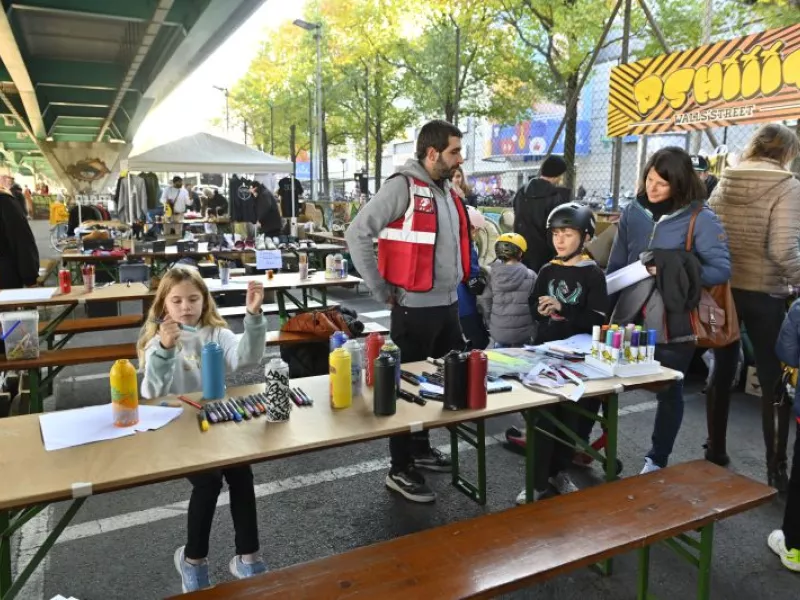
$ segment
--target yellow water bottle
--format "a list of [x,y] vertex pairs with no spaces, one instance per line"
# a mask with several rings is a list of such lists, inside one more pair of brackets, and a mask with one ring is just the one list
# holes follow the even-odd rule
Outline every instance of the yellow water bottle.
[[114,425],[118,427],[129,427],[138,423],[138,387],[136,370],[129,360],[123,359],[116,361],[110,370],[110,383]]
[[330,354],[329,362],[330,372],[330,393],[331,407],[335,409],[342,409],[350,407],[352,403],[351,357],[349,352],[342,348],[338,348]]

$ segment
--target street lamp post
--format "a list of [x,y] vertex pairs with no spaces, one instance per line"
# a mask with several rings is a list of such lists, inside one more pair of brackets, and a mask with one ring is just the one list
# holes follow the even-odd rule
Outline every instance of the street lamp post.
[[344,195],[346,191],[345,180],[346,175],[345,174],[345,167],[347,160],[346,158],[340,158],[340,160],[342,164],[342,177],[343,193]]
[[226,135],[230,131],[229,108],[229,89],[226,87],[221,87],[215,85],[214,88],[224,93],[225,98],[226,110]]
[[316,52],[317,56],[316,71],[316,90],[317,144],[316,154],[318,162],[318,184],[316,188],[317,194],[319,196],[322,180],[322,170],[323,166],[322,151],[323,132],[322,115],[322,102],[323,98],[322,93],[321,66],[321,37],[322,23],[310,23],[300,19],[296,19],[293,24],[307,31],[313,32],[316,43]]

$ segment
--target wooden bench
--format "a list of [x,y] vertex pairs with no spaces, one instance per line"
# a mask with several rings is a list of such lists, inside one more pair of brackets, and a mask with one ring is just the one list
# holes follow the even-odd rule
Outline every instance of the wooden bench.
[[[141,314],[131,314],[118,316],[71,319],[65,319],[54,323],[47,321],[39,323],[39,334],[46,338],[49,350],[61,348],[76,334],[90,333],[117,330],[137,328],[143,324],[145,317]],[[53,335],[64,335],[62,339],[57,342],[53,341]]]
[[[243,316],[246,311],[246,307],[242,305],[240,306],[222,307],[218,307],[219,314],[223,317],[232,317]],[[262,311],[267,315],[274,315],[279,314],[279,307],[277,303],[262,304]],[[311,310],[323,309],[323,304],[315,300],[308,300],[308,309]],[[331,308],[339,306],[339,302],[328,302],[327,308]],[[298,307],[291,307],[287,306],[287,312],[296,312],[300,310]]]
[[[121,359],[133,359],[137,357],[136,343],[126,343],[113,345],[85,347],[61,348],[50,350],[41,350],[38,358],[32,359],[8,360],[4,358],[0,359],[0,372],[13,371],[28,371],[30,400],[30,412],[43,412],[43,399],[41,391],[49,388],[54,378],[64,367],[107,362],[111,362]],[[47,369],[47,375],[43,378],[40,373],[42,369]]]
[[[547,500],[439,527],[240,581],[227,583],[179,597],[185,600],[233,600],[378,598],[382,600],[490,598],[535,584],[567,572],[634,550],[639,551],[638,599],[650,598],[648,591],[650,546],[663,541],[678,549],[678,554],[699,567],[698,598],[709,599],[713,523],[770,501],[776,490],[705,461],[693,461]],[[700,530],[699,539],[685,534]]]

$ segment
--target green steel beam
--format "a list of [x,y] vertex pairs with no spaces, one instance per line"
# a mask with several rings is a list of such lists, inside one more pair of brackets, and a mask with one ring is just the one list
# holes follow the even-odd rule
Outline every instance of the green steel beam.
[[[97,104],[109,107],[114,97],[114,91],[109,91],[93,89],[78,89],[66,87],[38,87],[37,94],[41,106],[46,107],[49,103],[59,102],[78,103]],[[136,96],[130,95],[128,97],[135,101]]]
[[31,58],[27,61],[31,79],[36,83],[44,83],[60,85],[80,85],[94,87],[112,87],[117,90],[124,76],[124,66],[114,63],[84,62],[35,58]]
[[[148,19],[151,15],[152,10],[150,2],[117,0],[70,0],[66,2],[55,0],[25,0],[24,4],[16,3],[12,4],[12,9],[57,13],[88,13],[96,17],[117,18],[127,20],[141,20]],[[64,9],[66,4],[68,8]]]
[[75,141],[82,142],[92,142],[96,140],[96,133],[85,133],[81,134],[73,133],[63,133],[53,132],[51,136],[55,142]]

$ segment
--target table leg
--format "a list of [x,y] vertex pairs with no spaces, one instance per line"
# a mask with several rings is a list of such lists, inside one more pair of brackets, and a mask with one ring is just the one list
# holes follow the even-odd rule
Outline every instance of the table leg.
[[[86,500],[86,498],[79,498],[74,500],[72,504],[62,517],[26,566],[13,582],[7,589],[3,589],[1,580],[0,582],[0,600],[11,600],[17,596],[23,588],[32,574],[39,566],[47,554],[60,536],[72,520],[77,512]],[[3,546],[10,546],[10,537],[3,541]],[[0,580],[2,577],[2,558],[0,555]],[[0,528],[3,528],[2,516],[0,516]],[[10,570],[10,555],[9,557],[9,572]]]
[[605,469],[607,482],[615,481],[618,477],[617,472],[617,455],[619,414],[618,409],[619,403],[617,394],[612,394],[605,399],[604,404],[604,415],[606,428],[607,444],[605,452],[606,458]]
[[286,304],[283,290],[276,290],[276,296],[278,307],[279,320],[282,326],[289,318],[286,308]]
[[536,411],[532,409],[526,409],[523,413],[526,425],[526,473],[525,480],[526,502],[533,502],[535,479],[535,449],[536,425],[537,416]]
[[[4,598],[10,588],[12,583],[11,562],[11,548],[10,537],[7,539],[4,535],[0,539],[0,598]],[[9,528],[10,520],[8,511],[0,511],[0,531],[4,532]]]
[[42,386],[40,386],[40,373],[38,369],[28,369],[29,383],[28,381],[30,398],[29,405],[29,414],[43,413],[43,400],[41,396]]
[[638,551],[639,562],[639,569],[637,581],[637,600],[647,600],[650,598],[649,593],[649,570],[650,546],[646,546]]
[[700,530],[700,542],[699,567],[698,592],[697,600],[708,600],[710,597],[710,584],[711,566],[713,550],[713,537],[714,523],[712,522]]
[[[457,489],[481,505],[486,505],[486,456],[485,433],[485,420],[480,420],[475,422],[474,430],[469,424],[464,423],[449,427],[451,435],[451,459],[453,463],[452,482]],[[458,440],[464,441],[475,448],[477,453],[478,480],[477,484],[469,481],[461,475],[460,470]]]

